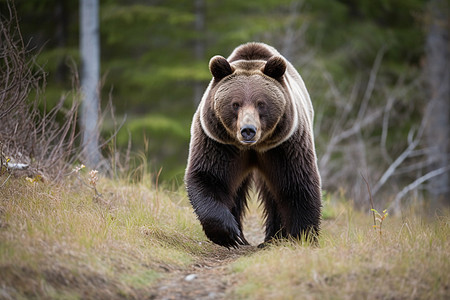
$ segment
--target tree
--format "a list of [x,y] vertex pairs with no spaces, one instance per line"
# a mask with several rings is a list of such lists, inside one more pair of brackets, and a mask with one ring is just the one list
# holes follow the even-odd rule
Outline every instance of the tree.
[[81,85],[82,98],[81,115],[82,141],[83,155],[86,160],[86,164],[93,168],[99,166],[102,161],[102,157],[99,147],[99,110],[100,106],[99,95],[100,52],[99,33],[98,4],[98,0],[80,0],[80,46],[82,62]]
[[426,132],[428,147],[428,161],[431,171],[441,169],[446,172],[433,178],[430,182],[428,189],[432,199],[431,207],[435,209],[440,200],[445,200],[447,205],[450,205],[450,119],[450,100],[449,51],[449,35],[448,2],[445,0],[431,0],[429,3],[429,16],[430,20],[426,42],[426,55],[427,59],[426,76],[428,82],[430,97],[426,110],[427,123]]

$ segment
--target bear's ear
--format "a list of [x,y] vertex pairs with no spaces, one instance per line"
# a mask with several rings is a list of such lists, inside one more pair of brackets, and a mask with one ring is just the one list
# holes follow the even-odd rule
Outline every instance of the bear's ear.
[[268,76],[278,80],[283,76],[286,70],[286,63],[284,59],[282,57],[278,56],[273,56],[267,61],[263,70],[263,73]]
[[212,57],[209,63],[209,68],[211,73],[216,80],[220,80],[225,77],[233,73],[233,69],[232,68],[228,62],[224,57],[218,55],[213,57]]

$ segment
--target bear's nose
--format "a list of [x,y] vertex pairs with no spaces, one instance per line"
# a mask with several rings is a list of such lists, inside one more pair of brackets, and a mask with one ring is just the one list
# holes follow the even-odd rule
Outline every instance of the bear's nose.
[[253,125],[244,125],[241,129],[241,134],[244,140],[247,141],[251,141],[254,137],[256,134],[256,127]]

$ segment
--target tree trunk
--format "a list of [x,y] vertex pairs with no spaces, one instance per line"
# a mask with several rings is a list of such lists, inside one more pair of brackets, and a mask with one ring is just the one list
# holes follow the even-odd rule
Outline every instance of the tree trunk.
[[81,79],[82,104],[81,107],[81,119],[82,139],[83,155],[88,166],[92,168],[98,168],[102,160],[102,156],[99,149],[99,126],[98,122],[100,105],[99,100],[99,85],[100,63],[99,23],[98,16],[98,0],[80,0],[80,45],[82,66]]
[[449,69],[449,35],[448,2],[445,0],[431,0],[429,3],[429,17],[430,21],[426,43],[426,53],[427,59],[426,72],[430,97],[426,111],[427,123],[426,132],[426,139],[429,149],[427,154],[430,171],[443,168],[447,168],[446,172],[431,179],[428,188],[430,195],[432,214],[440,203],[450,205],[450,170],[448,170],[450,163],[450,99],[449,86],[450,82]]

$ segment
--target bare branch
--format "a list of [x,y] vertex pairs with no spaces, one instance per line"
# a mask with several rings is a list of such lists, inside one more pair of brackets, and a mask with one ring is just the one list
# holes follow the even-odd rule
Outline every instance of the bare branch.
[[400,202],[403,197],[409,192],[417,188],[423,183],[431,179],[432,178],[442,174],[450,170],[450,166],[446,166],[429,172],[426,174],[418,178],[410,184],[404,187],[396,196],[394,200],[389,207],[394,206],[396,213],[400,212]]
[[428,120],[428,116],[426,115],[423,117],[415,138],[414,137],[414,132],[412,128],[408,134],[408,146],[394,161],[384,173],[373,189],[373,194],[376,194],[379,190],[394,173],[399,166],[404,162],[406,158],[410,157],[413,152],[420,142]]
[[365,116],[369,101],[370,101],[375,85],[378,72],[380,66],[385,52],[385,47],[383,46],[378,52],[371,70],[368,83],[361,104],[360,109],[358,113],[357,120],[361,120]]
[[[380,189],[394,173],[401,163],[403,163],[406,158],[408,157],[418,144],[420,140],[420,136],[418,135],[415,140],[410,141],[408,146],[395,160],[384,173],[376,184],[373,189],[373,194],[375,195]],[[411,136],[412,131],[414,130],[410,130],[410,134],[407,136]]]
[[[46,84],[45,73],[40,66],[36,64],[36,56],[30,53],[23,42],[13,2],[7,2],[10,12],[9,17],[1,15],[0,32],[0,91],[0,118],[1,122],[0,131],[0,141],[3,146],[3,151],[14,160],[17,165],[29,165],[27,172],[38,174],[44,173],[55,179],[67,168],[67,164],[73,156],[75,149],[74,145],[76,136],[75,131],[76,126],[77,106],[76,101],[72,103],[72,108],[68,110],[62,123],[57,122],[57,117],[65,111],[64,105],[68,96],[63,96],[57,106],[47,112],[46,103],[43,93]],[[32,91],[35,95],[34,101],[29,101],[29,96]],[[42,100],[43,106],[43,113],[39,109],[39,104]]]

